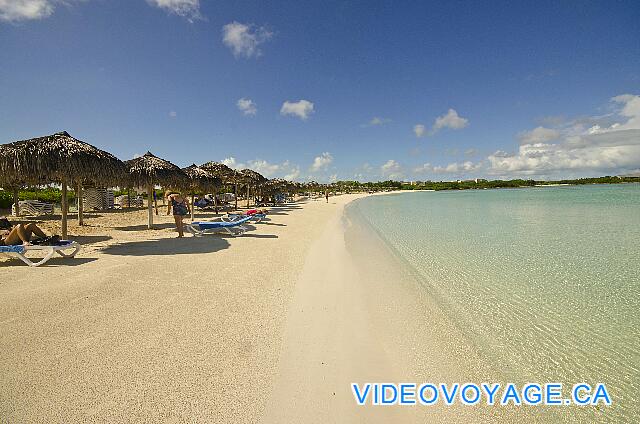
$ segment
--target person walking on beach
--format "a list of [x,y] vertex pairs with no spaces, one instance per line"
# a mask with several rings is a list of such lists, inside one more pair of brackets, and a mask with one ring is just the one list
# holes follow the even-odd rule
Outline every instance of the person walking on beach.
[[177,236],[180,238],[184,237],[184,225],[183,221],[184,217],[190,212],[190,207],[186,198],[184,198],[181,194],[177,192],[168,191],[165,195],[168,203],[167,214],[168,216],[173,209],[173,214],[177,230],[179,235]]
[[325,190],[325,195],[326,201],[328,204],[329,196],[329,190],[327,190],[329,189]]

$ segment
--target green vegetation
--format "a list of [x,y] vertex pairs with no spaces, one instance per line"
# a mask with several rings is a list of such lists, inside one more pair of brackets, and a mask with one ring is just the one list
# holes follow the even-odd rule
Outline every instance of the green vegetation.
[[[368,191],[397,190],[452,190],[529,187],[537,185],[567,184],[574,185],[599,184],[640,183],[640,177],[627,177],[606,176],[594,178],[586,178],[570,180],[548,181],[524,180],[520,179],[510,180],[489,180],[445,181],[418,181],[411,183],[390,180],[378,182],[339,181],[330,185],[333,188],[345,192]],[[45,188],[28,188],[20,190],[19,195],[20,200],[37,200],[45,202],[59,204],[61,199],[61,190],[57,188],[47,187]],[[13,192],[6,190],[0,190],[0,209],[10,209],[13,202]],[[74,190],[68,190],[68,197],[70,203],[76,199]],[[156,190],[157,199],[162,199],[164,190]],[[116,190],[113,195],[127,194],[127,190]],[[145,197],[147,193],[138,193]],[[232,186],[228,191],[233,191]]]
[[460,181],[417,181],[412,183],[393,181],[373,182],[362,183],[355,181],[338,181],[332,185],[341,190],[348,191],[410,190],[456,190],[530,187],[538,185],[551,185],[564,184],[575,185],[598,184],[639,183],[640,177],[631,177],[603,176],[605,177],[575,179],[571,180],[543,181],[517,179],[511,180],[484,180],[484,179]]
[[[49,203],[60,203],[62,196],[61,190],[56,188],[47,187],[42,189],[25,189],[19,191],[19,200],[36,200]],[[13,192],[0,190],[0,209],[10,209],[13,202]],[[75,197],[75,192],[71,190],[66,193],[70,203]]]

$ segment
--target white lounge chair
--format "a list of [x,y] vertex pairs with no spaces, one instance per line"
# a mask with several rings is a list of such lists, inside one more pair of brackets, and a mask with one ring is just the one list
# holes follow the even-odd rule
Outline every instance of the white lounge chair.
[[238,220],[229,222],[221,221],[204,221],[187,224],[187,230],[195,236],[199,236],[220,232],[226,233],[233,236],[239,236],[243,234],[247,231],[247,228],[241,225],[252,219],[251,215]]
[[[23,201],[19,201],[20,215],[38,216],[41,215],[52,215],[54,211],[54,207],[53,204],[42,202],[35,200],[25,200]],[[12,207],[12,215],[16,216],[16,210],[15,203]]]
[[[17,257],[30,267],[37,267],[49,261],[54,255],[56,253],[63,257],[73,257],[77,254],[81,247],[81,245],[74,241],[64,240],[55,245],[51,246],[29,245],[26,246],[22,245],[0,246],[0,254]],[[35,262],[26,256],[26,252],[35,252],[33,251],[45,253],[45,256],[39,261]],[[66,253],[65,251],[73,249],[72,253]]]

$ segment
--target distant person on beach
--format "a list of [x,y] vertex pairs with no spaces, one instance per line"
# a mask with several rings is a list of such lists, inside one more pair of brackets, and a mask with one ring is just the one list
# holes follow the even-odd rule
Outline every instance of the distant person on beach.
[[325,190],[325,195],[326,201],[328,204],[329,196],[329,190]]
[[177,192],[168,191],[164,194],[168,202],[167,215],[169,215],[172,209],[174,218],[178,232],[178,237],[180,238],[184,237],[184,229],[183,218],[190,212],[190,208],[187,199]]
[[0,218],[0,245],[22,245],[20,244],[28,245],[32,240],[32,236],[34,235],[41,239],[47,238],[47,235],[34,223],[12,225],[7,218]]

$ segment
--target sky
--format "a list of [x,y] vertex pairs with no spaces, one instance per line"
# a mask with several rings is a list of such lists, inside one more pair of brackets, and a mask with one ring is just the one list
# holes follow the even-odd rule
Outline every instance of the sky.
[[64,131],[126,160],[149,151],[182,167],[217,160],[238,168],[252,168],[266,176],[300,180],[449,180],[475,178],[525,178],[548,179],[640,173],[640,3],[634,1],[493,1],[489,2],[433,1],[372,1],[56,0],[0,0],[0,144]]

